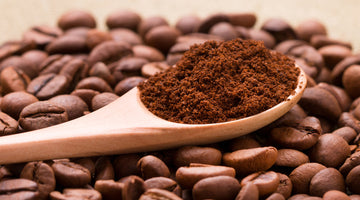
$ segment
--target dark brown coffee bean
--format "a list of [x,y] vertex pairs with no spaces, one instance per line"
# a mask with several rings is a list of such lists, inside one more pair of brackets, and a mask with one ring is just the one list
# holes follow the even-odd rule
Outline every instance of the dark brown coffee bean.
[[85,39],[86,40],[86,44],[88,48],[88,49],[92,49],[96,46],[103,42],[107,41],[112,40],[112,35],[111,37],[110,33],[96,29],[91,29],[93,30],[88,31]]
[[61,29],[66,30],[76,27],[85,27],[94,28],[96,27],[96,23],[95,19],[92,15],[92,14],[85,11],[79,10],[70,10],[72,11],[68,11],[62,15],[60,17],[58,20],[58,25]]
[[267,32],[262,30],[250,29],[248,31],[249,39],[257,40],[265,42],[264,43],[265,47],[270,48],[270,49],[274,48],[276,44],[276,40],[275,39],[272,35]]
[[[308,196],[310,195],[304,194],[296,194],[292,196],[288,199],[291,200],[303,200],[307,198],[312,198]],[[315,198],[314,200],[316,200]]]
[[72,162],[66,161],[55,161],[51,166],[54,172],[56,178],[56,182],[65,187],[82,187],[91,182],[91,175],[88,169],[78,164]]
[[169,25],[166,19],[160,16],[153,16],[145,18],[139,23],[138,28],[138,32],[143,39],[147,33],[153,28],[159,26],[165,25]]
[[74,95],[59,95],[49,99],[49,102],[51,102],[64,108],[65,109],[68,116],[68,120],[70,120],[83,116],[86,111],[88,111],[88,107],[86,103],[79,97]]
[[[323,58],[319,52],[316,49],[309,45],[303,45],[292,48],[289,52],[289,55],[293,56],[304,61],[304,63],[310,67],[315,68],[312,70],[316,70],[313,76],[314,78],[318,76],[320,72],[321,68],[325,66]],[[302,63],[296,63],[302,67],[303,67]]]
[[132,175],[140,175],[141,173],[137,167],[137,163],[140,158],[141,158],[139,155],[135,154],[122,154],[124,155],[120,155],[115,158],[113,163],[115,174],[116,179],[120,179],[120,178]]
[[141,16],[135,12],[128,10],[117,10],[112,12],[107,16],[106,20],[106,24],[109,29],[120,28],[125,28],[130,29],[134,31],[136,31],[138,26],[141,21]]
[[134,57],[138,57],[147,59],[150,62],[157,62],[164,61],[165,59],[164,55],[158,50],[155,48],[149,46],[143,45],[137,45],[133,46],[132,50],[134,54]]
[[352,128],[358,133],[360,133],[360,124],[359,120],[355,118],[352,114],[347,112],[343,112],[340,117],[338,123],[341,126],[347,126]]
[[[236,197],[240,190],[240,185],[237,179],[232,177],[226,176],[217,176],[213,177],[205,178],[197,182],[194,186],[192,191],[194,200],[207,199],[215,199],[232,200]],[[208,192],[211,191],[213,192]]]
[[273,35],[276,40],[277,43],[287,40],[296,39],[296,34],[294,30],[285,20],[278,18],[271,18],[273,19],[269,19],[263,23],[261,29],[266,31]]
[[132,46],[139,45],[143,44],[143,41],[141,37],[135,32],[125,28],[118,28],[110,30],[110,33],[114,41],[126,42]]
[[230,140],[229,145],[229,147],[231,152],[244,149],[248,149],[261,147],[260,143],[252,137],[247,135],[244,136],[243,136]]
[[233,168],[229,167],[222,166],[204,165],[206,166],[199,166],[181,167],[177,169],[176,174],[176,179],[177,183],[181,186],[182,189],[191,189],[194,185],[194,184],[200,180],[208,177],[221,176],[225,175],[226,176],[235,177],[235,171]]
[[209,164],[212,165],[220,165],[222,157],[222,155],[220,151],[214,148],[208,147],[188,146],[184,146],[186,147],[179,148],[176,152],[174,156],[174,164],[176,167],[187,166],[191,163]]
[[360,84],[357,83],[357,81],[360,76],[360,65],[352,65],[346,69],[343,74],[342,79],[342,83],[347,93],[354,99],[360,96],[360,92],[358,92],[359,88],[360,88]]
[[360,164],[352,169],[351,170],[346,177],[346,184],[351,192],[358,194],[360,193]]
[[0,78],[0,83],[2,87],[2,94],[7,94],[13,92],[21,91],[25,91],[27,87],[31,80],[30,79],[22,70],[14,68],[15,67],[7,67],[1,71]]
[[44,100],[48,99],[57,95],[64,94],[67,90],[69,86],[69,81],[66,76],[62,75],[58,75],[51,73],[39,76],[31,81],[27,88],[27,92],[34,95],[35,96],[40,100]]
[[266,200],[285,200],[284,196],[282,194],[276,193],[271,194],[268,198],[267,196]]
[[154,188],[147,190],[145,193],[140,196],[139,200],[156,200],[160,199],[173,200],[179,200],[183,199],[179,197],[175,194],[166,190]]
[[243,179],[241,181],[241,186],[243,186],[251,182],[256,185],[259,191],[259,196],[265,196],[270,194],[276,191],[280,183],[280,181],[279,177],[277,173],[272,171],[264,172],[265,171],[261,171],[249,175]]
[[139,84],[146,80],[145,78],[138,76],[134,76],[132,77],[126,78],[118,83],[115,87],[114,91],[117,95],[121,96],[130,90],[135,87]]
[[349,56],[352,54],[351,49],[348,48],[340,45],[328,45],[318,49],[319,52],[322,56],[324,60],[326,67],[333,69],[335,65],[339,63],[340,61]]
[[293,185],[293,194],[306,194],[309,192],[309,188],[310,182],[314,175],[320,171],[324,169],[326,169],[326,167],[318,163],[307,163],[302,165],[301,165],[293,170],[290,174],[289,177]]
[[22,55],[21,57],[28,62],[32,63],[32,65],[38,68],[37,71],[40,71],[40,68],[39,68],[41,64],[48,56],[48,55],[45,51],[35,50],[30,50],[23,54]]
[[101,92],[112,92],[112,89],[108,83],[104,80],[98,77],[88,77],[84,79],[83,79],[77,84],[76,89],[90,89]]
[[93,189],[77,188],[67,188],[63,190],[63,193],[61,193],[57,191],[51,192],[50,195],[51,200],[65,200],[69,199],[73,200],[102,200],[101,194],[97,191]]
[[57,105],[53,103],[46,101],[40,101],[31,104],[25,107],[24,108],[20,114],[19,123],[22,128],[27,131],[39,129],[51,126],[65,122],[68,120],[68,116],[64,108]]
[[338,86],[342,86],[343,80],[342,81],[343,75],[346,69],[353,65],[360,65],[360,54],[354,54],[356,55],[352,55],[345,58],[337,64],[334,68],[331,73],[331,79],[333,84]]
[[74,35],[65,35],[57,38],[47,45],[45,49],[49,54],[68,54],[87,53],[89,50],[86,42],[86,38]]
[[0,61],[4,60],[4,59],[16,54],[21,54],[29,50],[36,48],[36,45],[34,41],[32,40],[21,40],[19,41],[8,41],[0,45]]
[[347,158],[343,164],[339,169],[339,170],[342,174],[345,177],[351,170],[352,169],[357,166],[360,165],[360,152],[356,152],[354,153],[348,158]]
[[52,73],[56,73],[56,74],[60,72],[64,66],[65,65],[73,59],[73,57],[69,55],[64,55],[56,54],[58,55],[53,55],[48,57],[41,63],[40,68],[40,75],[42,75]]
[[348,143],[341,137],[333,134],[325,134],[320,136],[318,141],[310,150],[309,156],[312,162],[317,162],[322,164],[328,167],[339,167],[351,153],[350,150]]
[[209,29],[209,34],[220,36],[222,38],[226,41],[228,41],[237,38],[238,35],[236,29],[230,23],[226,22],[220,22],[211,27],[210,31]]
[[105,106],[114,101],[118,98],[120,97],[116,95],[116,94],[108,92],[104,92],[94,96],[91,103],[91,107],[93,111],[97,110]]
[[99,94],[101,93],[97,91],[92,89],[78,89],[74,90],[71,94],[72,95],[80,97],[87,105],[89,109],[90,108],[92,107],[92,100],[95,95]]
[[351,200],[351,199],[348,195],[343,192],[336,190],[329,190],[331,191],[327,191],[323,196],[323,200]]
[[290,179],[287,175],[279,173],[278,174],[280,181],[279,185],[276,191],[276,193],[282,194],[285,199],[287,199],[291,196],[292,190],[292,183]]
[[42,25],[44,26],[36,26],[32,27],[23,34],[23,39],[25,40],[34,41],[38,47],[42,48],[51,42],[55,39],[63,34],[62,30],[57,27],[46,26]]
[[328,91],[329,92],[336,98],[343,112],[348,111],[351,103],[352,101],[351,97],[348,95],[344,89],[337,86],[332,85],[327,83],[319,83],[317,86]]
[[151,155],[147,155],[149,156],[145,156],[140,159],[137,164],[138,169],[141,171],[142,176],[145,180],[154,177],[162,176],[164,177],[168,177],[170,176],[170,172],[169,169],[163,161],[156,157]]
[[18,125],[19,125],[17,121],[5,113],[4,112],[0,112],[0,136],[2,136],[14,134],[18,131]]
[[235,26],[239,26],[249,28],[253,27],[255,25],[257,18],[256,20],[256,15],[253,13],[229,13],[227,15],[229,19],[231,24]]
[[236,171],[237,175],[247,175],[254,172],[260,171],[264,171],[268,169],[273,166],[276,161],[277,155],[277,149],[274,147],[258,147],[260,148],[244,149],[229,153],[225,153],[223,156],[223,162],[225,166],[233,167]]
[[303,109],[297,104],[291,108],[287,113],[274,122],[275,125],[280,126],[284,126],[297,127],[299,124],[307,115]]
[[312,20],[307,20],[300,23],[296,28],[296,33],[300,40],[301,39],[309,42],[312,36],[317,35],[327,35],[327,31],[325,26],[320,22],[316,20],[310,19]]
[[201,21],[201,20],[197,15],[189,14],[190,15],[185,15],[179,18],[176,22],[175,26],[181,33],[185,35],[186,34],[192,33],[196,31],[196,29],[199,25]]
[[327,168],[320,171],[313,176],[311,180],[309,189],[310,195],[322,197],[327,191],[334,190],[338,190],[344,192],[345,192],[345,183],[344,179],[339,171],[333,168]]
[[94,64],[89,71],[89,76],[95,76],[104,79],[108,84],[112,86],[115,85],[116,80],[115,79],[113,75],[111,74],[110,69],[103,63],[99,62],[95,64]]
[[309,158],[307,155],[300,151],[293,149],[279,149],[278,151],[278,155],[275,164],[276,166],[287,167],[294,167],[294,168],[299,166],[302,164],[307,163],[309,162]]
[[140,76],[142,67],[143,66],[149,62],[147,59],[143,58],[133,57],[128,57],[130,58],[125,58],[119,61],[113,71],[113,74],[117,82],[122,80],[126,78],[126,77],[135,76]]
[[119,60],[124,57],[132,55],[133,53],[129,44],[125,42],[115,41],[106,41],[96,46],[90,53],[87,61],[88,61],[89,66],[93,66],[94,64],[98,62],[102,62],[106,64],[109,64],[118,60]]
[[149,77],[161,72],[162,72],[170,68],[171,67],[167,64],[163,62],[149,62],[151,63],[144,64],[141,69],[141,75],[146,78],[150,78]]
[[95,178],[93,178],[97,181],[98,180],[109,180],[114,179],[114,170],[111,162],[109,157],[103,157],[105,156],[98,158],[95,164]]
[[169,178],[165,177],[155,177],[148,179],[144,181],[145,187],[147,190],[153,188],[155,188],[167,190],[171,192],[175,190],[176,187],[178,187],[178,184],[173,180]]
[[175,44],[177,39],[180,35],[181,33],[175,28],[165,25],[161,25],[163,26],[158,26],[153,28],[146,33],[145,37],[145,41],[147,45],[154,47],[158,49],[165,54],[168,52],[171,47]]
[[336,129],[336,130],[332,132],[332,134],[337,135],[341,137],[346,141],[349,143],[353,141],[357,135],[356,131],[353,128],[349,127],[341,127],[343,128]]
[[125,200],[138,200],[143,193],[144,193],[146,189],[144,184],[144,180],[137,176],[131,175],[132,176],[125,177],[119,180],[119,182],[125,183],[124,184],[122,195],[122,199]]
[[259,198],[259,192],[257,186],[252,182],[250,182],[242,186],[240,191],[236,197],[236,199],[234,200],[258,200]]
[[122,192],[124,185],[125,184],[118,182],[113,181],[115,180],[99,180],[95,182],[94,189],[99,192],[100,192],[103,199],[106,200],[116,200],[120,198],[118,197],[122,197]]
[[85,158],[76,158],[71,160],[71,161],[84,167],[88,169],[91,174],[92,177],[94,177],[95,171],[95,164],[93,159],[88,157],[83,157]]
[[170,66],[174,65],[182,58],[184,53],[189,50],[192,45],[196,43],[195,41],[195,43],[191,41],[189,42],[185,42],[177,43],[171,47],[167,55],[166,61],[169,66],[170,64]]
[[343,41],[335,39],[329,38],[328,36],[324,35],[313,35],[310,40],[310,44],[316,48],[318,49],[325,46],[330,45],[340,45],[346,47],[350,49],[352,49],[352,45],[348,42]]
[[204,19],[201,22],[197,28],[197,32],[204,33],[208,33],[212,26],[218,23],[223,22],[229,22],[230,20],[228,16],[224,14],[220,13],[216,13],[218,14],[213,14],[208,16]]
[[23,178],[35,181],[38,185],[39,197],[41,199],[47,199],[50,192],[54,191],[56,183],[55,176],[53,171],[51,167],[47,164],[40,161],[41,162],[30,162],[25,165],[20,175],[20,178]]
[[31,180],[18,178],[20,179],[11,179],[0,181],[0,199],[8,200],[17,199],[35,200],[38,199],[38,194],[39,196],[37,183]]
[[38,67],[33,65],[33,63],[29,62],[20,56],[12,56],[4,60],[0,63],[0,71],[8,67],[13,67],[16,69],[21,71],[27,75],[31,79],[37,76],[39,72],[38,69]]

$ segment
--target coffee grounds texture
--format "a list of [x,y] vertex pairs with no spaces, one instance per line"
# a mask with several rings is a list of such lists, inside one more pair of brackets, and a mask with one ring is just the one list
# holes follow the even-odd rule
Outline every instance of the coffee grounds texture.
[[291,59],[277,52],[271,51],[264,46],[263,42],[251,40],[237,39],[225,42],[209,41],[202,44],[196,44],[191,47],[177,63],[176,66],[162,73],[157,74],[138,86],[140,93],[140,97],[145,106],[154,114],[166,120],[174,122],[190,124],[203,124],[223,122],[234,120],[254,115],[267,110],[285,100],[293,93],[297,85],[297,81],[300,70],[295,67],[295,62]]

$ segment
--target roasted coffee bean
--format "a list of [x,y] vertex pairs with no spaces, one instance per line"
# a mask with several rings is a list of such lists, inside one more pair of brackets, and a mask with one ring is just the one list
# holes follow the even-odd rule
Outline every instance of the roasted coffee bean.
[[149,46],[143,45],[137,45],[133,46],[132,50],[134,54],[134,57],[138,57],[147,59],[150,62],[157,62],[164,61],[165,59],[164,55],[158,50],[155,48]]
[[22,110],[20,114],[19,123],[22,128],[27,131],[39,129],[47,127],[68,121],[68,114],[67,114],[65,109],[64,108],[57,105],[48,101],[40,101],[31,104],[27,106]]
[[71,95],[77,96],[79,97],[87,104],[88,108],[91,108],[92,106],[92,100],[95,95],[99,94],[101,93],[97,91],[92,89],[75,89],[75,91],[74,89],[72,93],[71,91]]
[[282,194],[276,193],[271,194],[268,198],[267,196],[266,200],[285,200],[284,196]]
[[169,169],[163,161],[156,157],[151,155],[147,155],[149,156],[145,156],[140,159],[137,164],[138,169],[141,171],[142,176],[145,180],[150,178],[155,177],[161,176],[168,177],[170,176],[170,172]]
[[8,168],[7,166],[1,166],[0,169],[0,181],[3,180],[5,180],[11,178],[12,174]]
[[104,92],[94,96],[91,103],[91,107],[93,111],[97,110],[105,106],[114,101],[118,98],[120,97],[116,95],[116,94],[108,92]]
[[117,82],[118,82],[128,77],[135,76],[140,76],[142,67],[149,62],[147,59],[143,58],[133,57],[128,57],[130,58],[125,58],[119,61],[116,67],[114,68],[113,73],[114,76]]
[[76,200],[80,199],[89,200],[102,200],[102,198],[101,194],[97,191],[92,189],[76,188],[67,188],[63,190],[63,193],[61,193],[57,191],[51,192],[50,195],[51,200],[63,200],[72,199]]
[[216,35],[222,38],[226,41],[228,41],[237,38],[238,34],[235,28],[230,23],[226,22],[220,22],[211,27],[210,31],[209,29],[209,34]]
[[92,15],[92,14],[85,11],[79,10],[71,10],[61,15],[58,21],[58,25],[61,29],[66,30],[76,27],[85,27],[94,28],[96,27],[96,23],[95,19]]
[[259,191],[259,196],[265,196],[270,194],[276,191],[280,183],[280,179],[277,173],[272,171],[264,172],[265,171],[261,171],[249,175],[245,177],[245,178],[241,180],[241,186],[243,186],[251,182],[256,185]]
[[265,42],[264,43],[264,44],[266,47],[271,49],[275,47],[276,43],[276,41],[274,37],[266,31],[253,29],[249,29],[248,31],[249,39],[257,40]]
[[153,28],[158,27],[156,26],[168,25],[168,23],[166,19],[160,16],[153,16],[142,19],[142,20],[139,24],[137,29],[139,34],[143,39],[147,33]]
[[252,137],[248,135],[244,135],[246,136],[243,136],[233,139],[229,141],[229,148],[231,152],[243,149],[248,149],[261,147],[260,143],[255,139]]
[[141,75],[146,78],[150,78],[149,77],[161,72],[162,72],[170,68],[171,67],[167,64],[163,62],[149,62],[151,63],[144,64],[141,69]]
[[309,156],[311,161],[320,163],[328,167],[339,167],[351,153],[350,150],[348,143],[341,137],[333,134],[325,134],[320,136],[318,141],[310,150]]
[[106,200],[116,200],[120,198],[118,197],[122,197],[122,192],[124,185],[125,184],[118,182],[113,181],[115,180],[99,180],[95,182],[95,184],[94,189],[99,192],[100,192],[103,199]]
[[18,129],[18,122],[14,119],[5,113],[4,112],[0,112],[0,136],[10,135],[13,134],[17,133]]
[[91,29],[93,30],[88,31],[85,40],[85,42],[88,49],[92,49],[96,46],[103,42],[107,41],[112,40],[112,37],[110,33],[96,29]]
[[303,164],[296,168],[290,173],[289,177],[293,185],[293,194],[308,194],[309,192],[309,188],[310,182],[314,175],[320,171],[324,169],[326,169],[326,167],[320,164],[316,163],[305,163],[307,164]]
[[95,178],[93,178],[97,181],[98,180],[109,180],[114,179],[114,170],[111,162],[109,157],[102,157],[98,158],[95,164]]
[[328,91],[329,92],[336,98],[339,104],[342,111],[348,111],[352,100],[351,98],[344,89],[337,86],[332,85],[325,83],[318,83],[317,86]]
[[78,164],[72,162],[66,161],[55,161],[51,166],[54,172],[56,178],[56,182],[65,187],[74,187],[72,188],[78,187],[82,187],[91,182],[91,175],[89,170],[82,166]]
[[329,190],[331,191],[327,191],[323,196],[323,200],[339,200],[337,199],[346,200],[351,200],[351,199],[348,195],[343,192],[336,190]]
[[360,54],[354,54],[356,55],[352,55],[345,58],[337,64],[334,68],[331,73],[331,80],[333,84],[338,86],[342,86],[343,82],[343,75],[346,69],[353,65],[360,65]]
[[214,148],[208,147],[188,146],[184,146],[186,147],[179,148],[174,155],[174,164],[176,167],[187,166],[191,163],[197,163],[215,165],[220,165],[222,157],[222,155],[220,151]]
[[[226,176],[217,176],[213,177],[205,178],[197,182],[194,186],[192,191],[193,197],[194,200],[207,199],[214,199],[233,200],[239,192],[240,190],[240,185],[237,179],[232,177]],[[211,191],[213,192],[208,192]]]
[[151,29],[146,33],[145,38],[145,43],[149,45],[158,49],[165,54],[168,52],[172,45],[173,46],[176,42],[177,38],[179,37],[181,33],[175,28],[165,25],[161,26],[158,26]]
[[50,98],[60,94],[64,94],[67,90],[69,86],[69,81],[66,76],[62,75],[58,75],[51,73],[39,76],[31,81],[27,88],[27,92],[34,95],[35,96],[40,100],[46,100]]
[[346,177],[346,184],[351,192],[358,194],[360,193],[360,175],[360,164],[352,169],[351,170]]
[[64,108],[65,109],[68,116],[68,120],[70,120],[83,116],[86,111],[88,111],[88,107],[86,103],[79,97],[74,95],[59,95],[49,99],[49,102],[51,102]]
[[62,55],[58,54],[56,55],[52,55],[48,57],[43,61],[39,67],[40,67],[40,75],[42,75],[52,73],[56,73],[56,74],[60,72],[64,65],[69,62],[73,59],[73,57],[69,55]]
[[177,169],[176,174],[176,180],[179,185],[184,189],[191,189],[194,185],[194,184],[200,180],[205,178],[217,176],[221,176],[225,175],[226,176],[235,177],[235,172],[234,168],[222,166],[209,165],[199,166],[191,166],[190,164],[190,167],[181,167]]
[[39,199],[47,199],[50,193],[50,192],[54,191],[56,184],[56,182],[54,172],[51,167],[47,164],[43,162],[39,161],[41,162],[30,162],[25,165],[20,175],[20,178],[23,178],[35,181],[38,185],[39,197]]
[[296,28],[296,33],[300,40],[301,39],[306,41],[310,41],[311,37],[315,35],[327,35],[327,31],[325,26],[320,22],[316,20],[310,19],[312,20],[307,20],[300,23]]
[[114,91],[117,95],[121,96],[130,90],[135,87],[142,82],[146,80],[145,78],[138,76],[134,76],[125,79],[119,82],[115,87]]
[[334,190],[338,190],[344,192],[345,192],[345,182],[343,177],[339,171],[333,168],[326,168],[316,173],[311,179],[309,189],[310,195],[322,197],[327,191]]
[[112,12],[107,16],[106,20],[106,24],[109,29],[119,28],[123,28],[132,29],[130,30],[136,31],[141,21],[141,16],[135,12],[128,10],[117,10]]
[[185,35],[186,34],[192,33],[196,31],[196,29],[199,25],[201,21],[201,20],[198,16],[193,14],[188,14],[190,15],[185,15],[179,18],[176,22],[175,26],[181,33]]
[[294,167],[294,168],[299,166],[302,164],[309,162],[309,158],[307,155],[300,151],[293,149],[279,149],[278,151],[278,155],[275,164],[276,166],[285,167]]
[[76,89],[91,89],[100,92],[112,92],[112,89],[110,85],[104,80],[98,77],[88,77],[83,79],[77,84]]
[[95,171],[95,162],[92,158],[86,157],[82,158],[76,158],[71,161],[82,166],[89,170],[90,174],[91,172],[91,177],[94,177]]
[[249,28],[253,27],[255,25],[257,18],[255,14],[253,13],[229,13],[227,15],[231,24],[235,26],[239,26]]
[[0,181],[0,199],[8,200],[15,199],[19,199],[34,200],[38,199],[38,195],[39,195],[38,191],[38,187],[37,183],[31,180],[19,178],[20,179],[11,179]]
[[258,147],[260,148],[255,148],[239,150],[229,153],[225,153],[223,156],[223,162],[226,166],[233,167],[236,171],[237,175],[247,175],[254,172],[259,171],[264,171],[268,169],[273,166],[276,161],[277,155],[277,149],[274,147]]
[[191,46],[195,44],[194,42],[180,42],[182,43],[177,43],[170,48],[168,54],[167,53],[166,63],[171,66],[176,64],[183,56],[185,52],[189,50]]
[[347,126],[352,128],[358,133],[360,133],[360,124],[359,120],[355,118],[352,114],[347,112],[343,112],[340,117],[338,121],[338,124],[341,126]]
[[124,184],[122,195],[122,199],[125,200],[138,200],[140,196],[144,193],[146,189],[144,184],[144,180],[137,176],[131,175],[132,176],[125,177],[119,180],[119,182],[125,183]]
[[212,26],[213,26],[218,23],[223,22],[229,22],[230,20],[228,16],[224,14],[220,13],[216,13],[218,14],[214,14],[210,15],[203,19],[197,28],[197,32],[204,33],[208,33]]
[[1,71],[0,78],[0,83],[2,87],[2,94],[7,94],[13,92],[21,91],[25,91],[27,87],[31,80],[30,79],[22,70],[14,68],[15,67],[8,67]]
[[89,50],[86,39],[86,37],[81,37],[76,35],[66,34],[55,39],[50,43],[47,45],[45,49],[47,53],[52,54],[72,54],[83,53],[87,53]]
[[44,26],[36,26],[32,27],[26,31],[23,35],[23,40],[34,41],[39,48],[42,48],[51,42],[55,39],[63,34],[62,30],[60,28],[43,25]]
[[331,38],[325,35],[315,35],[311,37],[310,42],[311,45],[318,49],[325,46],[330,45],[340,45],[346,47],[350,49],[352,49],[352,45],[348,42],[343,41]]
[[94,47],[90,53],[87,61],[88,61],[89,66],[93,66],[94,64],[98,62],[102,62],[106,64],[109,64],[118,60],[119,60],[124,57],[132,55],[133,53],[129,44],[125,42],[117,41],[106,41]]
[[259,191],[256,185],[252,182],[249,182],[242,186],[240,191],[236,197],[236,199],[234,200],[258,200],[259,198]]
[[21,71],[25,74],[31,79],[37,76],[39,72],[38,69],[38,67],[33,64],[34,63],[29,62],[23,58],[19,56],[12,56],[2,61],[0,65],[0,71],[1,71],[8,67],[13,67],[18,70]]
[[94,64],[89,71],[89,76],[95,76],[104,79],[108,84],[112,86],[115,85],[116,80],[115,79],[113,75],[111,73],[109,68],[103,63],[99,62],[99,63]]
[[360,65],[352,65],[346,69],[343,74],[342,81],[344,88],[349,95],[354,99],[360,96],[360,94],[358,91],[360,88],[360,86],[357,82],[357,81],[360,76]]
[[22,40],[18,41],[10,41],[6,42],[1,45],[0,46],[0,61],[4,60],[4,59],[16,54],[20,54],[26,52],[26,51],[34,49],[36,46],[35,42],[32,40]]
[[340,45],[329,45],[319,48],[318,52],[321,54],[324,60],[326,67],[333,69],[335,65],[348,56],[349,56],[352,54],[351,49],[348,48]]
[[147,190],[145,193],[140,196],[139,200],[155,200],[159,199],[174,200],[179,200],[183,199],[179,197],[175,194],[166,190],[165,190],[154,188]]
[[143,44],[143,41],[141,37],[137,33],[125,28],[118,28],[110,30],[110,35],[111,35],[113,40],[116,41],[125,42],[131,45],[132,46],[139,45]]
[[169,178],[165,177],[155,177],[148,179],[144,181],[145,187],[147,190],[153,188],[155,188],[167,190],[171,192],[175,190],[178,185],[175,181]]
[[296,34],[294,30],[285,20],[278,18],[271,18],[273,19],[269,19],[263,23],[261,29],[266,31],[273,35],[276,40],[277,43],[287,40],[295,39],[297,38]]
[[276,191],[276,193],[282,194],[285,199],[287,199],[291,196],[292,190],[292,183],[290,179],[287,175],[279,173],[278,174],[280,181],[279,185]]
[[119,155],[115,158],[113,163],[115,174],[116,179],[121,179],[119,178],[125,177],[131,175],[140,175],[141,173],[139,169],[138,170],[137,165],[138,159],[139,161],[141,157],[139,155],[135,154],[122,154],[124,155]]
[[357,166],[360,165],[360,153],[359,151],[354,153],[348,158],[347,158],[343,164],[339,169],[339,171],[343,174],[341,175],[346,176],[351,170],[352,169]]

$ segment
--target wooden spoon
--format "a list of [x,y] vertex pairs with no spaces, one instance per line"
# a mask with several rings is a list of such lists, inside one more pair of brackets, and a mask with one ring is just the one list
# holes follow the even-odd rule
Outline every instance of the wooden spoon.
[[33,131],[7,136],[0,137],[0,164],[23,162],[37,160],[103,155],[110,154],[117,154],[158,150],[186,145],[196,145],[216,142],[233,138],[250,133],[269,124],[287,112],[298,102],[306,86],[306,77],[302,69],[298,79],[298,84],[294,94],[288,97],[288,99],[270,109],[256,115],[241,119],[227,122],[210,124],[183,124],[170,122],[153,115],[142,103],[139,97],[139,92],[136,87],[112,103],[92,113],[74,120],[65,123],[50,127]]

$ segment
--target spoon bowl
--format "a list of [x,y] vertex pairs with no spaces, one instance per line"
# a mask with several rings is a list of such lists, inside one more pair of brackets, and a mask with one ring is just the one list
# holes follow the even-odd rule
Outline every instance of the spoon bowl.
[[293,94],[289,96],[286,100],[268,110],[252,116],[236,120],[226,122],[209,124],[184,124],[167,121],[156,116],[146,109],[140,99],[140,93],[138,88],[134,88],[118,99],[106,106],[96,111],[84,116],[68,122],[42,129],[18,134],[0,137],[0,164],[4,164],[40,160],[77,157],[130,153],[146,151],[152,151],[177,147],[185,145],[195,145],[218,142],[244,135],[259,129],[271,123],[283,115],[288,111],[299,101],[306,86],[306,78],[305,73],[299,67],[300,73],[297,86]]

